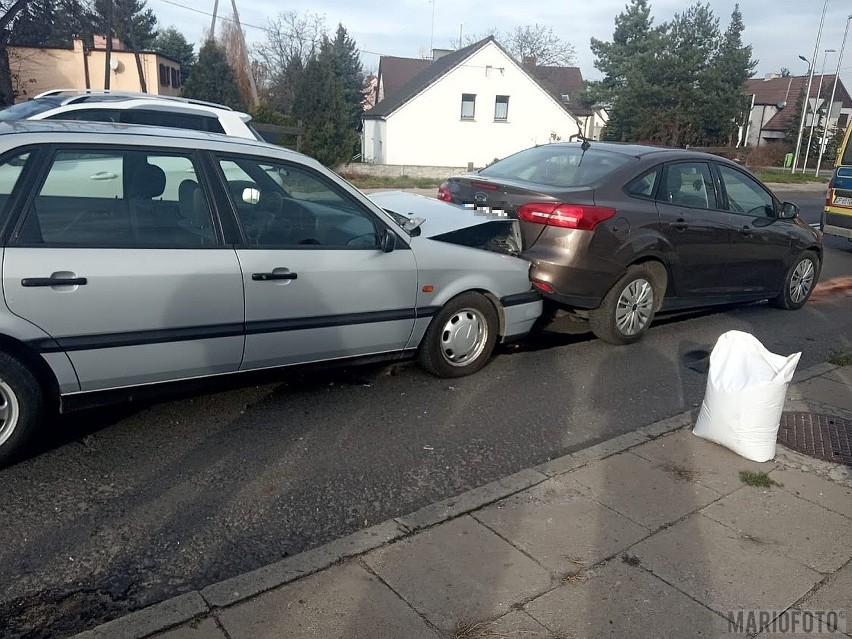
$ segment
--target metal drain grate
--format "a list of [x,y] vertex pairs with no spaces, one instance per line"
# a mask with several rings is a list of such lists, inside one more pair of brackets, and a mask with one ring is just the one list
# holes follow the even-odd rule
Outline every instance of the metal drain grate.
[[805,412],[783,412],[778,433],[778,441],[787,447],[810,456],[828,461],[852,466],[852,421],[835,416]]

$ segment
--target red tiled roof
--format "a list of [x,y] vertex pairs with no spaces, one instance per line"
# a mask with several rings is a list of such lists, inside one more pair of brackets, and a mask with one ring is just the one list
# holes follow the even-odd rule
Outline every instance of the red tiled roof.
[[[754,105],[767,105],[776,106],[782,102],[786,106],[780,110],[763,126],[761,130],[776,131],[786,131],[790,123],[795,116],[796,106],[800,94],[804,94],[807,86],[808,76],[793,76],[768,79],[752,79],[747,81],[745,92],[748,96],[755,95]],[[821,94],[826,101],[830,98],[832,86],[835,78],[835,74],[827,74],[823,76],[814,74],[809,97],[814,98]],[[837,85],[835,100],[842,102],[844,108],[852,108],[852,99],[840,79]],[[822,88],[820,92],[820,80],[822,76]]]

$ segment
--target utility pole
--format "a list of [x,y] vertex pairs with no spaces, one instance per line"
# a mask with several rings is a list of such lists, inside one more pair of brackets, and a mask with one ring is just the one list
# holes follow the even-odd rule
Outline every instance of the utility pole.
[[806,172],[810,148],[812,143],[813,135],[817,122],[821,91],[824,78],[826,61],[829,53],[836,52],[834,49],[826,49],[824,52],[824,60],[820,76],[820,78],[814,103],[813,113],[807,145],[805,149],[804,156],[802,173]]
[[825,150],[827,139],[828,127],[831,115],[831,111],[834,101],[839,75],[844,54],[845,47],[849,30],[850,22],[852,22],[852,15],[848,15],[845,31],[839,56],[831,95],[826,116],[826,120],[821,141],[815,173],[815,177],[819,175],[823,155]]
[[238,12],[236,5],[236,0],[231,0],[233,13],[240,39],[244,62],[249,81],[252,100],[254,108],[258,106],[260,101],[252,71],[251,64],[249,59],[244,34],[240,22]]
[[104,90],[110,90],[111,70],[112,40],[112,36],[114,9],[114,0],[108,0],[107,16],[106,35],[105,71],[104,84]]
[[801,118],[791,173],[795,173],[796,168],[800,151],[805,119],[810,98],[810,93],[814,69],[819,50],[820,43],[827,9],[828,0],[825,0],[822,12],[822,16],[817,36],[815,47],[810,66],[809,74],[805,96],[803,111]]
[[215,27],[217,16],[219,0],[215,0],[214,5],[210,30],[209,35],[210,40],[215,38]]

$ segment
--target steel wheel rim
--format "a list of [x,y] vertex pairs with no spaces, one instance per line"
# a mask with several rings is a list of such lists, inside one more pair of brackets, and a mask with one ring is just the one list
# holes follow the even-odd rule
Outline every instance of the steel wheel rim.
[[624,336],[634,336],[641,332],[649,323],[653,312],[654,297],[652,285],[642,277],[630,282],[624,289],[618,299],[615,311],[615,319],[616,327]]
[[797,304],[802,303],[807,297],[810,292],[813,285],[815,273],[815,268],[811,259],[802,259],[796,266],[791,277],[789,291],[791,300]]
[[20,409],[17,397],[9,385],[4,381],[0,379],[0,445],[4,444],[9,438],[16,428],[20,413]]
[[442,329],[440,337],[440,350],[445,361],[452,366],[461,367],[469,364],[480,356],[484,350],[488,337],[488,325],[484,315],[475,309],[467,308],[458,311],[449,318]]

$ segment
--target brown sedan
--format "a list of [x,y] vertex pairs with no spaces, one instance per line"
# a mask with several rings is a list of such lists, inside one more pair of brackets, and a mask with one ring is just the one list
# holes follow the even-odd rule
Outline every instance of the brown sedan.
[[594,334],[607,341],[623,345],[638,340],[659,312],[767,299],[783,309],[798,309],[806,303],[819,276],[822,254],[822,234],[801,221],[795,204],[781,202],[760,181],[737,164],[717,156],[683,150],[596,142],[549,144],[520,151],[481,170],[452,178],[440,186],[439,199],[472,208],[501,212],[519,219],[523,235],[523,256],[531,262],[532,283],[550,300],[551,308],[587,319]]

